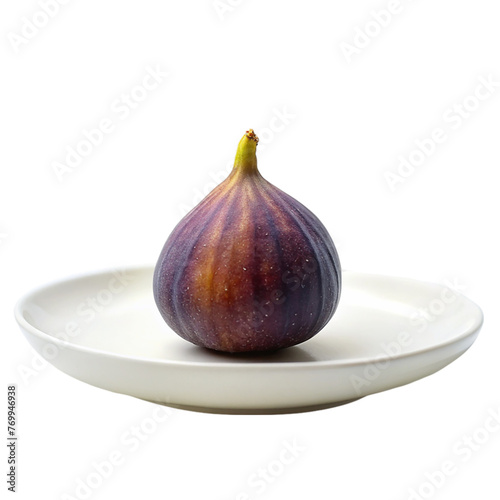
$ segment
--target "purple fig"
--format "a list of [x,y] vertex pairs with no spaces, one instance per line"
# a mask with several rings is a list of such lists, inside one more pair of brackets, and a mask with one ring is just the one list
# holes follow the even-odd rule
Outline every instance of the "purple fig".
[[252,129],[245,133],[238,146],[234,166],[229,176],[210,193],[177,224],[164,246],[155,269],[153,286],[155,301],[164,320],[181,337],[197,345],[220,351],[233,352],[268,351],[295,345],[308,340],[320,331],[332,317],[339,302],[341,287],[341,267],[334,244],[326,228],[309,209],[264,179],[257,168],[256,151],[258,139]]

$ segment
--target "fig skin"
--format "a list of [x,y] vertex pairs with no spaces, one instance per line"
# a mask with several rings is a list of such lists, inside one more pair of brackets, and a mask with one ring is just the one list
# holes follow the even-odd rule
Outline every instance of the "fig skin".
[[256,150],[258,139],[251,128],[240,141],[233,170],[226,179],[211,192],[177,224],[164,246],[155,269],[153,283],[154,298],[164,320],[178,335],[194,344],[219,351],[232,352],[270,351],[295,345],[308,340],[320,331],[332,317],[338,305],[341,289],[341,267],[335,246],[325,227],[309,209],[264,179],[257,169]]

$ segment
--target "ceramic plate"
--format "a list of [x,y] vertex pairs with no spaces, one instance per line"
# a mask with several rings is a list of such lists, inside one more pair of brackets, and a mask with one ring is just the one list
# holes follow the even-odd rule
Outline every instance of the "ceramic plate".
[[465,297],[445,286],[407,279],[349,272],[343,272],[343,288],[339,308],[330,323],[315,337],[299,345],[270,354],[234,355],[219,353],[195,346],[177,336],[163,321],[153,300],[152,289],[153,268],[132,268],[73,278],[41,288],[28,294],[17,303],[15,314],[22,331],[34,349],[60,370],[94,386],[161,404],[191,410],[226,413],[280,413],[304,411],[331,407],[412,382],[440,370],[464,353],[474,341],[482,323],[482,313],[479,307]]

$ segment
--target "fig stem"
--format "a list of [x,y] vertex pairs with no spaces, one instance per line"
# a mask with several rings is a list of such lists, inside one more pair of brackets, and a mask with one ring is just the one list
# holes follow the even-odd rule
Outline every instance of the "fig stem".
[[237,170],[245,173],[258,172],[257,167],[256,148],[259,140],[253,129],[249,129],[239,142],[236,154],[233,170]]

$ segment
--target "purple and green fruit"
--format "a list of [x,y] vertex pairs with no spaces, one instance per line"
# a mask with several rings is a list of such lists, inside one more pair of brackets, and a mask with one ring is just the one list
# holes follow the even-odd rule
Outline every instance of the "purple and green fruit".
[[233,168],[229,176],[210,193],[177,224],[164,246],[155,269],[153,284],[155,301],[165,322],[181,337],[199,346],[226,352],[272,351],[302,343],[317,334],[331,319],[338,305],[341,289],[341,268],[337,252],[328,231],[316,216],[302,204],[264,179],[257,168],[256,150],[259,139],[250,128],[239,143]]

